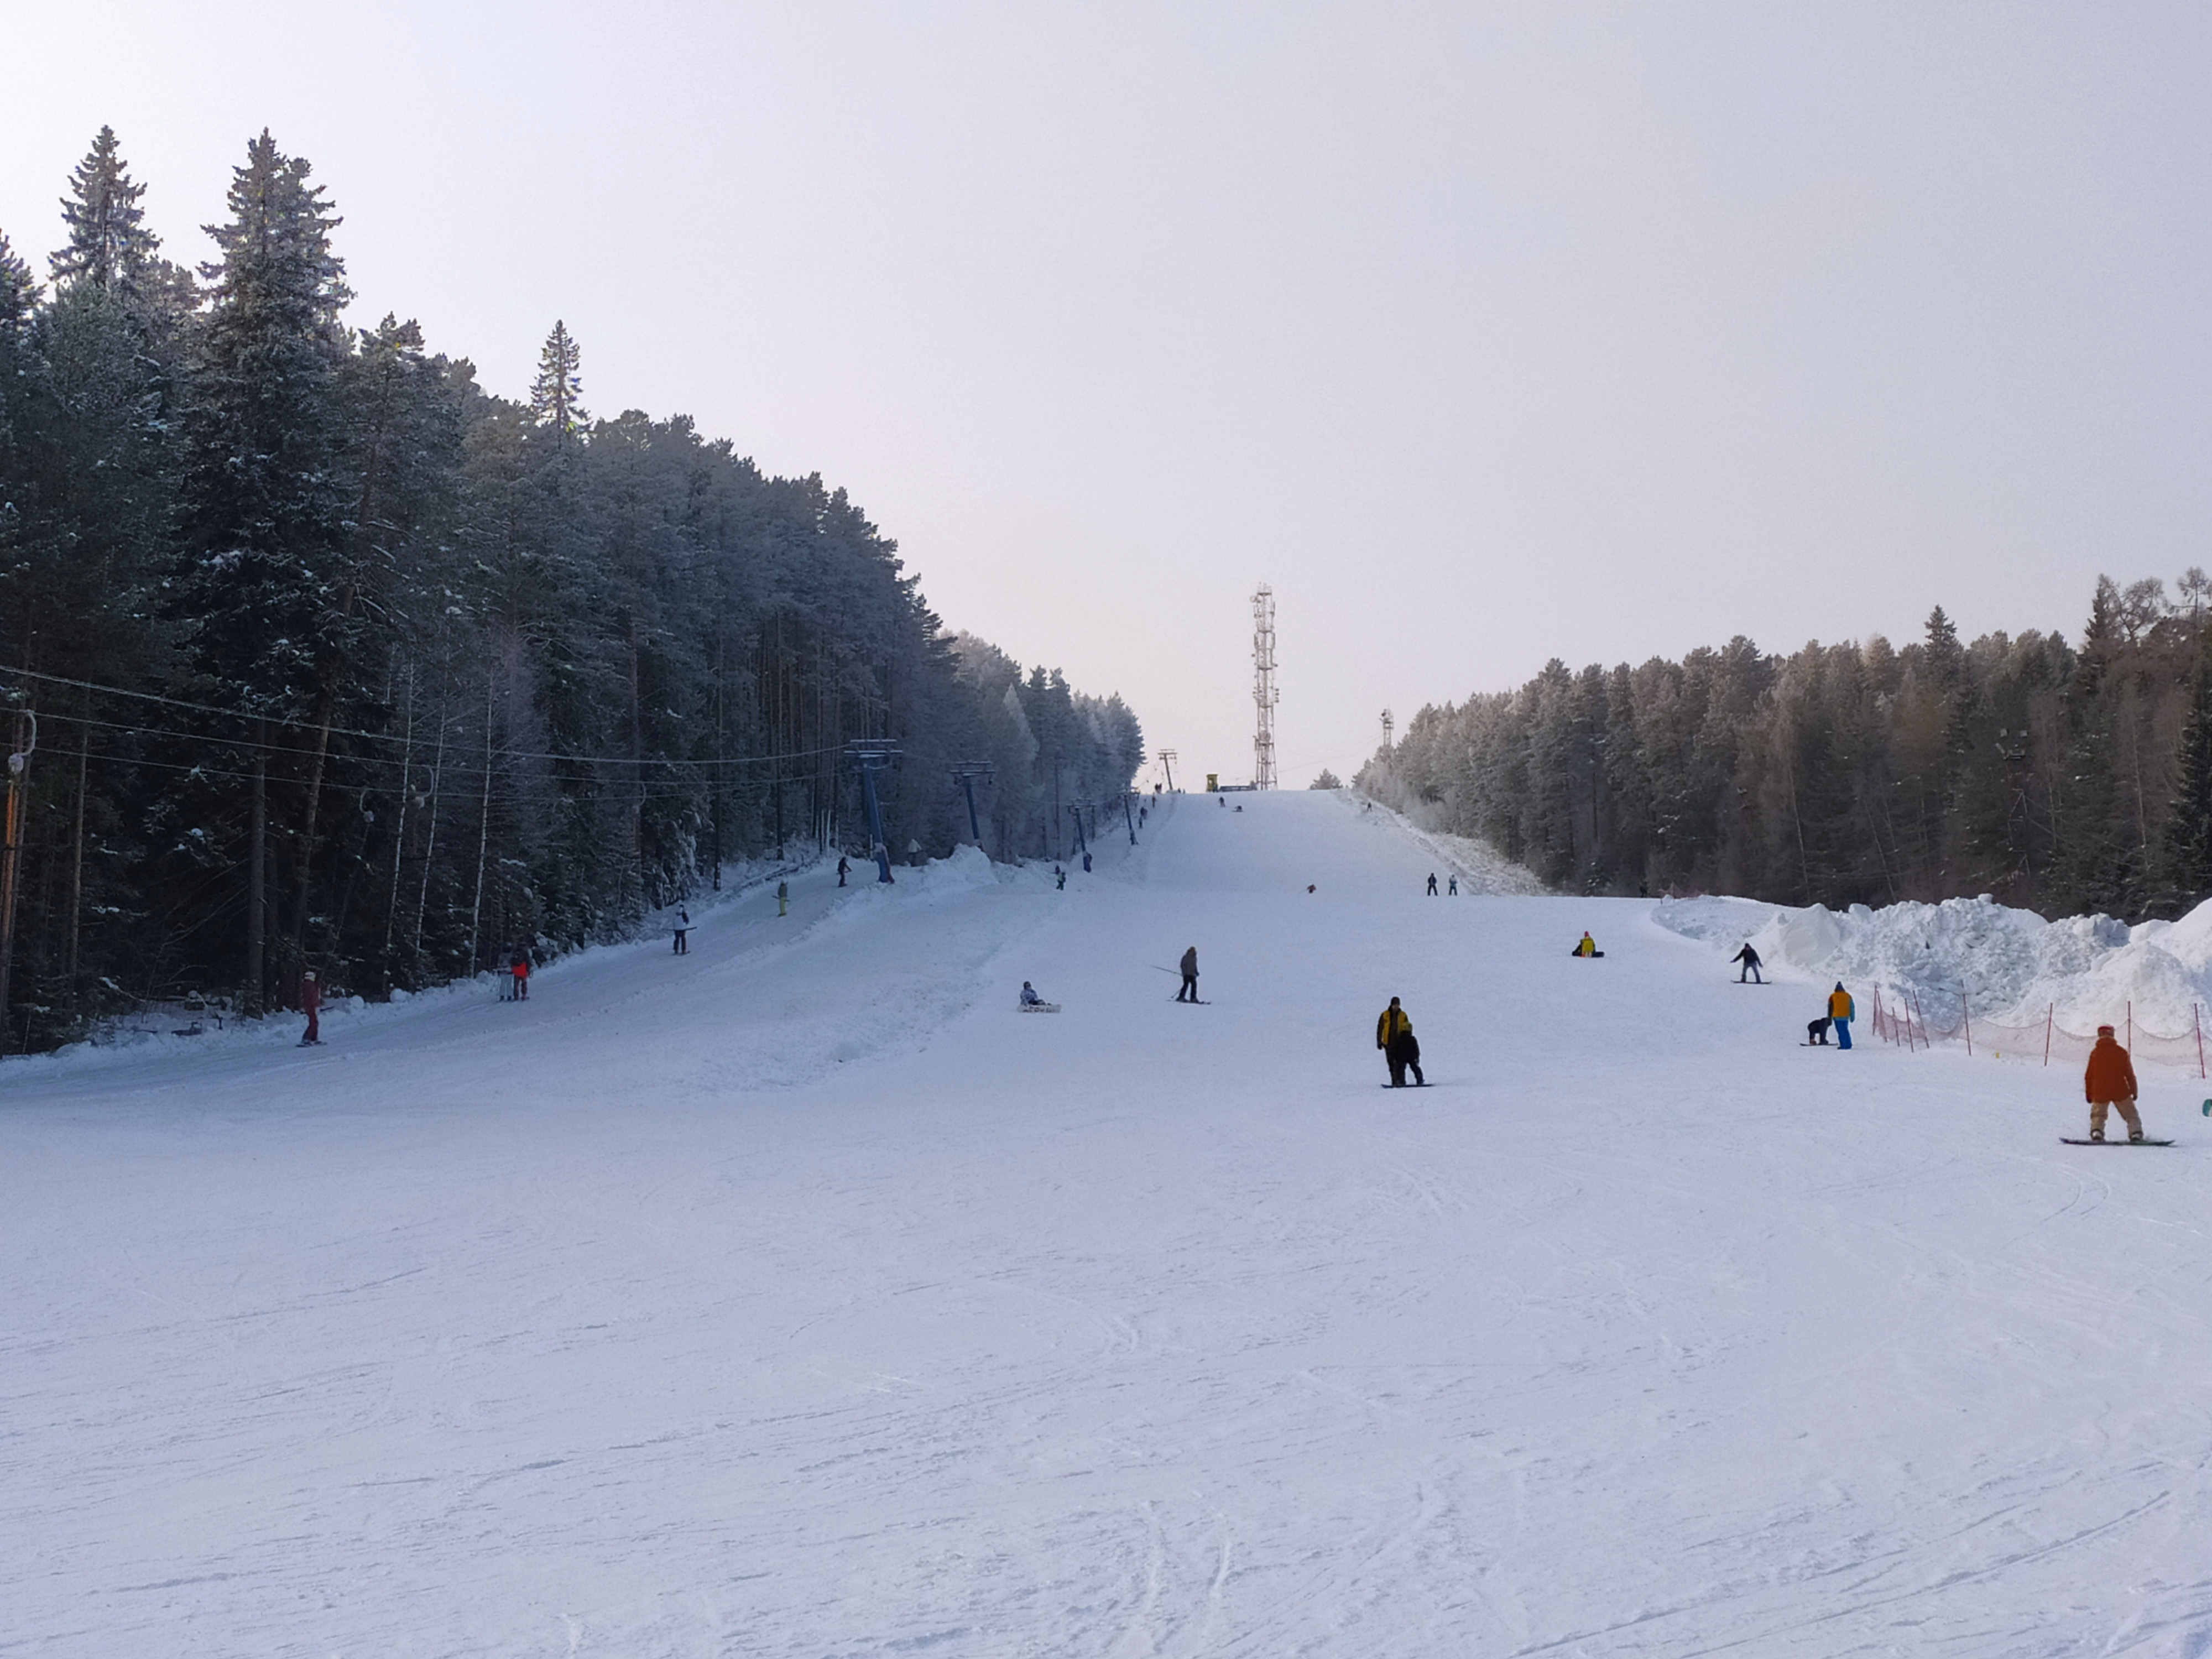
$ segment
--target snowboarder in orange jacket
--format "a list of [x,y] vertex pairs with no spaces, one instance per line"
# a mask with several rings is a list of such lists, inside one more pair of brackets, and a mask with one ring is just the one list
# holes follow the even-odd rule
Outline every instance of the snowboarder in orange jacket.
[[2097,1040],[2085,1069],[2084,1092],[2090,1107],[2090,1140],[2103,1142],[2108,1110],[2116,1108],[2128,1127],[2130,1142],[2142,1142],[2144,1132],[2135,1104],[2139,1090],[2129,1054],[2116,1041],[2115,1028],[2109,1024],[2099,1026]]

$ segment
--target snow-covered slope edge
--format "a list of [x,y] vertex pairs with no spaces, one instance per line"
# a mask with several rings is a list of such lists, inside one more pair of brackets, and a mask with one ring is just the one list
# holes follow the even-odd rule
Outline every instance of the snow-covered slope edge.
[[1439,878],[1455,874],[1464,892],[1495,896],[1544,896],[1549,890],[1533,872],[1507,859],[1484,842],[1425,827],[1405,813],[1348,789],[1332,793],[1352,811],[1375,820],[1377,825],[1400,830],[1436,858]]

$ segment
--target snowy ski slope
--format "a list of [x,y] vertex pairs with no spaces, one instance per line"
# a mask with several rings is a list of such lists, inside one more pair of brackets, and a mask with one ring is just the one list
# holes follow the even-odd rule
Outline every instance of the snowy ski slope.
[[[471,991],[335,1020],[319,1052],[249,1036],[0,1069],[0,1656],[858,1656],[2212,1654],[2212,1263],[2197,1090],[2147,1076],[2146,1119],[2172,1151],[2062,1148],[2085,1121],[2075,1076],[1944,1054],[1802,1049],[1805,987],[1737,988],[1717,950],[1654,926],[1644,902],[1420,895],[1433,854],[1340,796],[1246,795],[1241,815],[1193,796],[1068,886],[961,860],[839,894],[826,872],[798,878],[791,919],[759,890],[702,912],[685,959],[657,943],[593,951],[541,973],[523,1007]],[[1411,1010],[1434,1088],[1389,1093],[1371,1031],[1390,994]],[[1196,944],[1209,1007],[1176,1007],[1169,966]],[[1066,1012],[1018,1017],[1024,977]],[[1607,958],[1567,957],[1587,925]]]

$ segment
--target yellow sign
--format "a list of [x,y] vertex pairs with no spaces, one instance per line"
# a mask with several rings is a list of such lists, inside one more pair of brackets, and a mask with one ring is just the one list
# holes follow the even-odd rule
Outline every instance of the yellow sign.
[[1218,792],[1218,774],[1210,773],[1206,775],[1206,792],[1211,793]]

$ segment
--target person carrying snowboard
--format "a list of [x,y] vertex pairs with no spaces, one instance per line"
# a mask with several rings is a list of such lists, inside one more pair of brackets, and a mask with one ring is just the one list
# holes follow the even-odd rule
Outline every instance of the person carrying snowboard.
[[1828,998],[1827,1011],[1840,1049],[1849,1050],[1851,1046],[1849,1024],[1855,1013],[1853,1000],[1838,981]]
[[1180,960],[1181,985],[1175,1000],[1180,1002],[1187,1000],[1194,1004],[1199,1001],[1198,992],[1198,960],[1196,950],[1194,946],[1188,949]]
[[1730,959],[1732,963],[1742,963],[1739,976],[1739,983],[1746,982],[1747,975],[1752,981],[1764,984],[1760,972],[1761,958],[1747,940],[1737,955]]
[[1418,1087],[1425,1084],[1419,1063],[1419,1050],[1408,1017],[1401,1008],[1400,999],[1394,996],[1378,1020],[1376,1030],[1376,1047],[1384,1052],[1393,1088],[1405,1086],[1405,1073],[1410,1067]]
[[2085,1070],[2085,1097],[2090,1106],[2090,1140],[2103,1143],[2108,1111],[2116,1109],[2128,1127],[2130,1143],[2140,1143],[2145,1136],[2136,1104],[2138,1089],[2130,1054],[2116,1040],[2115,1028],[2109,1024],[2099,1026],[2097,1038]]
[[1603,953],[1595,947],[1593,936],[1586,930],[1571,954],[1578,957],[1595,958],[1601,957]]
[[1426,896],[1437,896],[1438,890],[1437,877],[1434,872],[1431,872],[1427,878],[1426,887]]
[[689,921],[688,911],[680,907],[673,928],[672,954],[688,954],[687,935],[690,925]]
[[848,860],[842,854],[836,867],[837,884],[841,889],[848,884],[847,879],[850,868]]
[[307,970],[303,975],[300,1001],[307,1023],[300,1046],[315,1046],[319,1044],[319,1012],[321,999],[321,989],[314,970]]

